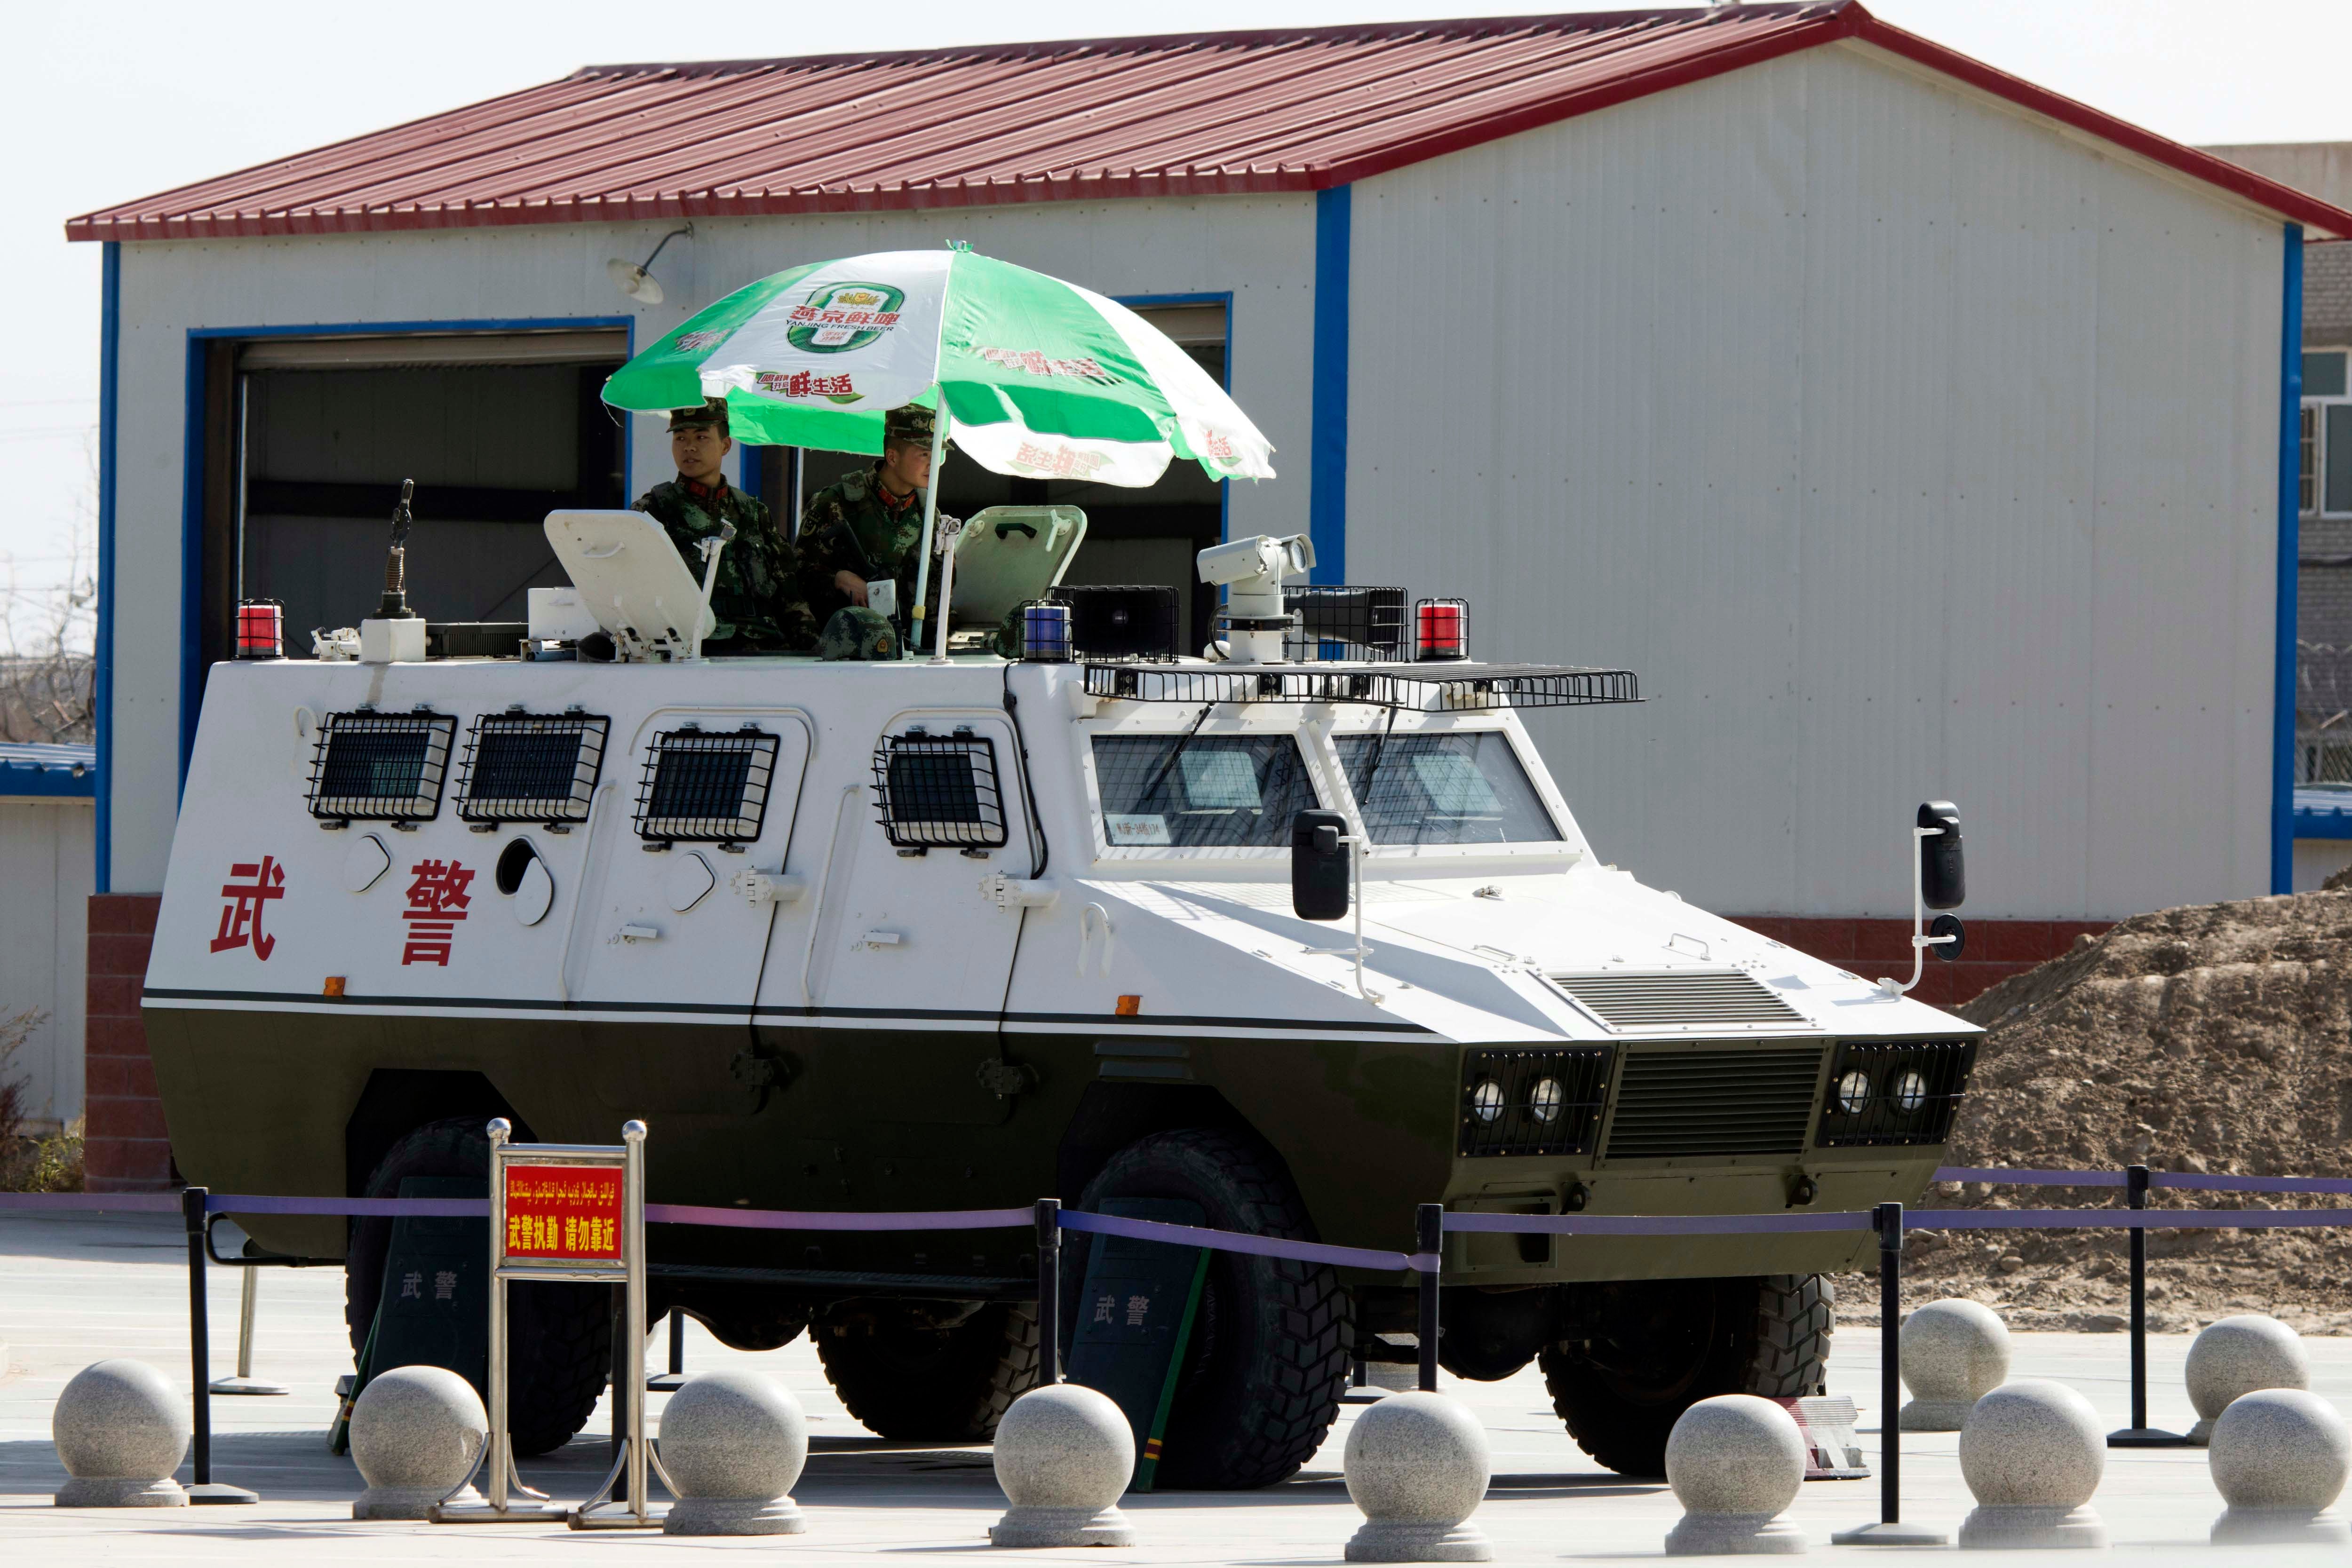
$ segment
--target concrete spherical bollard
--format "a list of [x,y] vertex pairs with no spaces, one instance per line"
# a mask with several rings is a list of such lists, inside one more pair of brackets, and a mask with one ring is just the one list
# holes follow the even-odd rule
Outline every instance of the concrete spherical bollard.
[[2209,1448],[2209,1465],[2216,1486],[2229,1506],[2210,1531],[2213,1544],[2342,1543],[2352,1541],[2352,1527],[2332,1507],[2352,1472],[2352,1431],[2328,1401],[2302,1389],[2266,1389],[2242,1395],[2215,1420]]
[[1978,1504],[1962,1524],[1958,1543],[1967,1549],[2048,1548],[2104,1548],[2109,1543],[2105,1526],[2088,1504],[2103,1476],[2106,1450],[2104,1428],[2086,1398],[2054,1381],[2025,1380],[1999,1386],[1978,1401],[1962,1429],[1958,1448],[1962,1473]]
[[1751,1395],[1727,1395],[1698,1401],[1684,1412],[1671,1430],[1664,1451],[1668,1484],[1686,1511],[1665,1538],[1666,1555],[1801,1553],[1809,1548],[1803,1534],[1780,1516],[1801,1490],[1808,1458],[1804,1437],[1792,1416],[1782,1406]]
[[994,1472],[1011,1507],[989,1532],[992,1544],[1002,1547],[1123,1546],[1135,1544],[1135,1532],[1115,1504],[1129,1484],[1135,1464],[1135,1439],[1125,1415],[1108,1396],[1084,1385],[1060,1384],[1031,1389],[1014,1400],[1001,1421],[994,1440]]
[[2304,1389],[2309,1386],[2309,1365],[2298,1335],[2284,1324],[2264,1314],[2243,1314],[2219,1320],[2197,1334],[2187,1357],[2185,1378],[2189,1396],[2200,1418],[2188,1434],[2190,1443],[2203,1447],[2209,1440],[2217,1419],[2237,1397],[2262,1389]]
[[1344,1449],[1343,1470],[1349,1495],[1367,1518],[1344,1549],[1346,1561],[1361,1563],[1488,1562],[1494,1557],[1491,1542],[1469,1519],[1483,1499],[1492,1473],[1488,1439],[1478,1418],[1458,1401],[1433,1392],[1412,1390],[1394,1393],[1364,1408],[1349,1430]]
[[[373,1377],[353,1405],[349,1427],[350,1452],[368,1489],[352,1506],[354,1520],[419,1520],[469,1477],[487,1440],[488,1418],[479,1396],[465,1377],[444,1367],[418,1364],[394,1368]],[[450,1501],[460,1506],[483,1501],[469,1485]]]
[[2000,1317],[1981,1303],[1963,1299],[1931,1301],[1911,1312],[1902,1324],[1899,1340],[1902,1378],[1914,1396],[1899,1412],[1899,1428],[1907,1431],[1960,1431],[1976,1402],[2007,1379],[2011,1358],[2010,1334]]
[[92,1364],[75,1375],[61,1392],[53,1409],[52,1434],[57,1453],[70,1479],[55,1496],[57,1505],[68,1507],[184,1507],[188,1494],[171,1478],[188,1450],[192,1420],[186,1400],[161,1373],[139,1360],[108,1359]]
[[660,1419],[658,1454],[679,1495],[663,1523],[664,1532],[676,1535],[799,1534],[806,1521],[789,1494],[804,1468],[808,1448],[806,1421],[801,1404],[784,1385],[766,1375],[745,1372],[701,1373],[686,1380],[670,1397]]

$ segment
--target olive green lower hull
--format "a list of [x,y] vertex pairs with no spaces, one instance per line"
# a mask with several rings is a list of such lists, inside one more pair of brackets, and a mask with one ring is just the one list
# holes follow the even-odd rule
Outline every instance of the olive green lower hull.
[[[1916,1201],[1943,1151],[1938,1147],[1810,1152],[1802,1157],[1609,1165],[1591,1157],[1459,1159],[1453,1145],[1462,1047],[1450,1043],[1136,1036],[815,1026],[804,1019],[706,1024],[150,1007],[147,1033],[180,1169],[215,1192],[341,1197],[366,1172],[386,1073],[446,1075],[407,1080],[417,1122],[477,1112],[485,1092],[543,1142],[615,1142],[624,1120],[646,1121],[649,1197],[653,1202],[762,1208],[862,1211],[1011,1207],[1055,1194],[1070,1202],[1095,1162],[1132,1135],[1219,1118],[1247,1124],[1284,1155],[1323,1241],[1408,1251],[1416,1204],[1553,1213],[1580,1183],[1590,1213],[1715,1214],[1780,1212],[1800,1173],[1818,1186],[1813,1210],[1862,1210],[1881,1200]],[[1866,1265],[1875,1243],[1866,1232],[1635,1238],[1449,1236],[1447,1281],[1485,1284],[1834,1271]],[[1026,1230],[825,1235],[663,1226],[651,1238],[656,1261],[802,1270],[1018,1277],[1032,1267]],[[337,1218],[254,1217],[248,1228],[263,1247],[306,1257],[340,1258],[346,1227]]]

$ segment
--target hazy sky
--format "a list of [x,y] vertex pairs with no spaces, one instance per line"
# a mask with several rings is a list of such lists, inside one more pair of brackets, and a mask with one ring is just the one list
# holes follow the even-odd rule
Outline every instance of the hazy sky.
[[[236,0],[199,6],[131,0],[100,9],[50,5],[15,13],[12,80],[0,106],[0,141],[16,162],[1,219],[16,337],[0,365],[0,609],[11,584],[51,583],[63,572],[76,518],[91,514],[99,312],[99,246],[62,240],[67,216],[563,75],[584,63],[782,56],[1100,35],[1106,15],[1098,4],[1043,0],[993,6],[895,0],[886,6],[789,5],[767,8],[582,0],[417,0],[379,8]],[[2352,57],[2352,2],[2334,0],[1870,0],[1875,15],[2029,79],[2189,143],[2352,139],[2346,62]],[[1129,32],[1192,31],[1507,13],[1510,7],[1436,0],[1190,0],[1183,7],[1118,11]]]

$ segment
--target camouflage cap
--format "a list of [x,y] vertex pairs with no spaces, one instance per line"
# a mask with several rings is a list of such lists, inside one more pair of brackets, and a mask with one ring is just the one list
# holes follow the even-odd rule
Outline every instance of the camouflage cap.
[[895,659],[899,655],[898,635],[889,620],[872,609],[861,606],[845,606],[834,613],[821,632],[816,646],[817,656],[824,661],[869,661]]
[[706,399],[702,405],[671,410],[667,430],[672,433],[692,429],[715,429],[723,435],[729,434],[730,425],[727,408],[723,399]]
[[935,431],[934,410],[911,404],[887,411],[886,416],[885,444],[917,443],[928,444],[932,441]]

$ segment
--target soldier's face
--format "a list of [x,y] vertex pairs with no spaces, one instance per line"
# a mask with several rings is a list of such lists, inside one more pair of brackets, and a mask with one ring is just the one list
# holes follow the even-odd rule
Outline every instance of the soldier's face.
[[723,460],[731,449],[731,439],[715,430],[707,428],[690,428],[671,432],[674,462],[681,476],[709,485],[719,476]]
[[923,488],[929,481],[931,466],[930,450],[927,444],[909,443],[886,446],[881,476],[894,492],[900,494]]

